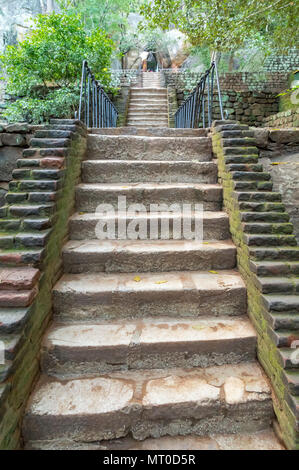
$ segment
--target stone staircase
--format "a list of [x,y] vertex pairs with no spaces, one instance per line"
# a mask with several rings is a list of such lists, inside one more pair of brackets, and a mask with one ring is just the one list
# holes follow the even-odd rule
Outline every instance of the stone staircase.
[[142,88],[131,87],[127,119],[127,126],[131,126],[139,128],[156,127],[168,127],[168,109],[167,88],[161,88],[161,80],[159,72],[142,72]]
[[161,88],[161,84],[162,80],[161,72],[142,72],[142,87],[145,88]]
[[[211,142],[206,130],[183,130],[152,127],[145,128],[96,129],[89,135],[87,156],[82,165],[82,182],[77,186],[76,197],[77,212],[72,216],[69,226],[69,239],[63,250],[64,273],[53,290],[54,320],[44,340],[41,359],[42,375],[31,397],[24,420],[23,434],[27,448],[36,449],[259,449],[282,449],[271,428],[273,417],[271,393],[267,380],[256,360],[256,334],[247,316],[246,287],[236,268],[236,249],[230,238],[228,215],[222,211],[222,188],[217,182],[217,164],[212,160]],[[203,226],[203,242],[181,239],[171,240],[161,239],[165,213],[144,213],[126,218],[123,212],[101,216],[94,211],[100,203],[110,204],[117,210],[117,196],[127,196],[127,203],[144,204],[148,210],[150,204],[202,203],[204,207]],[[150,235],[152,223],[158,227],[158,240],[97,240],[95,233],[99,220],[115,224],[117,229],[139,221]],[[182,217],[174,214],[169,225],[171,234],[176,218]],[[195,213],[189,216],[194,224]]]

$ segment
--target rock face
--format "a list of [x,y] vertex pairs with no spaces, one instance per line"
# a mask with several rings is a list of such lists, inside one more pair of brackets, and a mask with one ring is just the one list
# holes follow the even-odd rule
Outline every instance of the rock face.
[[50,12],[57,8],[53,0],[13,0],[9,1],[5,0],[0,0],[0,51],[3,51],[6,45],[15,44],[18,40],[22,40],[27,31],[30,26],[32,17],[40,13]]

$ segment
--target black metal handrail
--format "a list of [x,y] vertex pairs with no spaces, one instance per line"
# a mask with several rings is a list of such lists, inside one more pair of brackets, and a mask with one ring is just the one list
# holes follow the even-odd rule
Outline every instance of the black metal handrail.
[[78,113],[78,119],[85,123],[87,127],[103,128],[112,127],[116,127],[118,113],[114,105],[108,96],[94,76],[85,59],[82,65],[82,71],[80,91],[80,97]]
[[[196,86],[191,93],[181,105],[175,114],[175,126],[178,128],[198,128],[199,126],[200,118],[202,118],[202,127],[206,127],[206,113],[207,115],[208,127],[210,127],[212,122],[213,116],[214,81],[216,80],[221,118],[223,120],[224,118],[221,93],[218,74],[216,61],[213,60],[209,69],[205,72]],[[207,102],[207,111],[206,108],[206,100]]]

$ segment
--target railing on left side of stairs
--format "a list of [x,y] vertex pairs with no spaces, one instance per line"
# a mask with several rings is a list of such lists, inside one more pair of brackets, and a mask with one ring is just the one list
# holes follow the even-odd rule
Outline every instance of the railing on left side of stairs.
[[118,113],[116,108],[100,84],[95,78],[85,59],[82,65],[82,72],[80,90],[80,97],[78,113],[76,113],[76,117],[84,123],[85,123],[87,127],[104,128],[111,127],[116,127]]
[[216,60],[213,60],[210,66],[202,76],[194,89],[181,105],[175,114],[175,128],[198,128],[201,119],[202,128],[205,128],[207,123],[208,127],[212,125],[213,115],[214,85],[216,80],[216,82],[221,119],[224,120],[223,107]]

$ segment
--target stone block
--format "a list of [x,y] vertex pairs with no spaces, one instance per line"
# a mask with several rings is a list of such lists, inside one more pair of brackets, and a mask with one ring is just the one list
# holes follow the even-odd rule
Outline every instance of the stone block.
[[10,181],[12,178],[12,173],[13,169],[17,167],[17,160],[22,157],[22,149],[13,147],[4,146],[0,148],[0,181]]
[[12,146],[22,146],[26,145],[26,140],[24,136],[20,134],[14,133],[3,133],[1,136],[1,140],[3,144],[3,145]]

